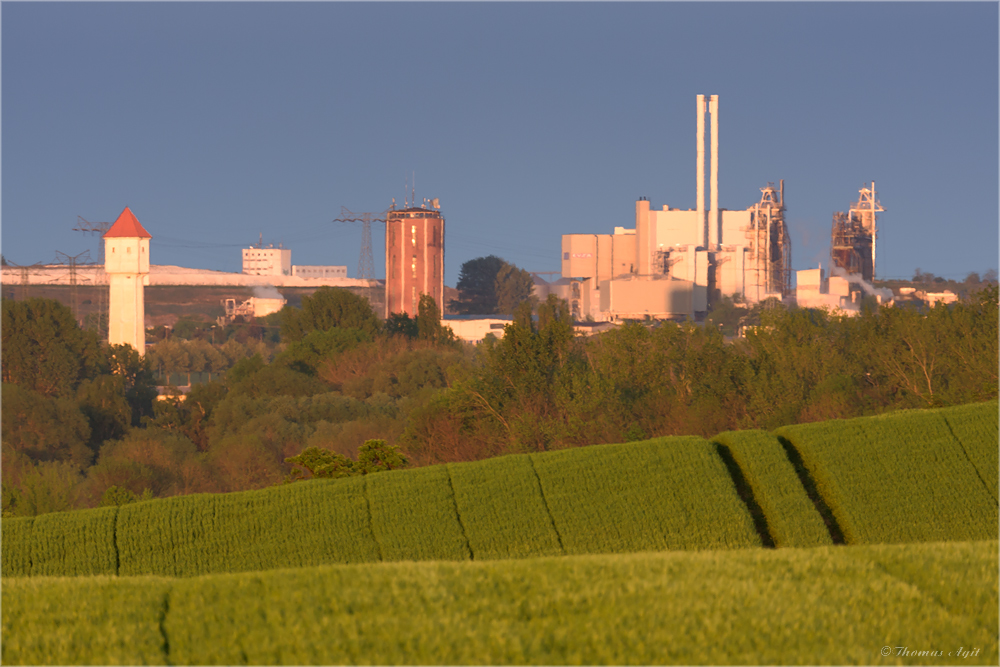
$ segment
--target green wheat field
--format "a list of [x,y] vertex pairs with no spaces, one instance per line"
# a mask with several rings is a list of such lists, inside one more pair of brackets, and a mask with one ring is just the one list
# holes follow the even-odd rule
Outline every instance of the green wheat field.
[[728,432],[711,439],[680,437],[504,457],[336,480],[313,480],[251,492],[184,496],[106,508],[2,520],[2,663],[8,664],[994,664],[998,663],[998,403],[990,403],[755,431]]

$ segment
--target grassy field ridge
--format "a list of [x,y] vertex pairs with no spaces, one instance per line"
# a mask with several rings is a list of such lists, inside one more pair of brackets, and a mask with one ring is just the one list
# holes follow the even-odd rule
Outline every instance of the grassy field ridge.
[[[126,505],[2,521],[2,576],[87,575],[97,574],[187,576],[340,563],[371,563],[407,560],[467,560],[642,551],[732,549],[761,546],[768,537],[778,547],[830,545],[833,531],[816,508],[820,502],[829,507],[837,529],[848,544],[991,539],[997,536],[997,470],[997,401],[974,405],[786,427],[773,434],[754,431],[723,433],[712,442],[696,437],[676,437],[511,456],[335,480],[315,480],[248,492],[181,496]],[[725,447],[738,469],[731,475],[719,448]],[[803,481],[807,476],[819,497],[811,499]]]
[[994,539],[998,533],[998,508],[996,498],[996,471],[989,473],[987,466],[997,461],[997,401],[982,404],[932,410],[901,411],[878,416],[781,427],[775,433],[794,447],[833,514],[847,544]]

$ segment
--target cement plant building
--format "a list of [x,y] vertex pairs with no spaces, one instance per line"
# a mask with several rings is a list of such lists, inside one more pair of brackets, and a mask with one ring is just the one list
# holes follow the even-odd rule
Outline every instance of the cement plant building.
[[[562,236],[562,277],[571,280],[570,305],[574,319],[612,320],[654,318],[702,319],[712,300],[723,294],[753,303],[772,297],[781,298],[791,293],[791,240],[784,218],[784,185],[762,187],[760,200],[744,210],[728,210],[719,208],[719,97],[696,96],[696,170],[697,202],[694,210],[681,210],[665,206],[655,210],[644,197],[635,203],[635,228],[616,227],[613,234],[570,234]],[[705,206],[705,113],[711,122],[709,201]]]

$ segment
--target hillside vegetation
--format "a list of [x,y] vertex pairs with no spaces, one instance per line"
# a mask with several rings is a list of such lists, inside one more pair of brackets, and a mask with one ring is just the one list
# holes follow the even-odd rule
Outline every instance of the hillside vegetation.
[[690,436],[504,457],[484,461],[433,466],[334,480],[315,480],[248,492],[191,495],[98,509],[3,520],[3,576],[120,574],[187,576],[340,563],[368,563],[407,560],[476,560],[640,551],[738,549],[770,544],[784,546],[993,539],[997,534],[997,503],[987,484],[996,481],[997,402],[800,426],[769,434],[757,431],[724,433],[714,442]]
[[[422,298],[416,319],[398,313],[379,321],[365,300],[341,289],[323,288],[265,319],[219,327],[187,319],[149,333],[147,355],[106,346],[93,331],[81,331],[69,310],[50,300],[4,301],[2,334],[3,408],[1,501],[4,518],[190,494],[245,491],[279,484],[291,471],[287,459],[315,446],[350,458],[365,441],[378,438],[398,447],[416,465],[462,462],[501,456],[686,434],[709,438],[717,433],[866,416],[904,409],[944,407],[996,399],[998,386],[998,289],[992,283],[960,302],[930,309],[865,305],[857,318],[837,317],[821,310],[788,309],[774,301],[743,307],[720,301],[703,324],[633,322],[594,336],[575,336],[566,305],[554,297],[543,303],[522,302],[500,338],[475,347],[458,343],[440,325],[438,304]],[[206,377],[214,381],[195,385],[184,400],[154,401],[156,377],[184,384]],[[736,324],[749,326],[745,339],[724,337]]]
[[2,591],[3,664],[906,664],[997,664],[997,542],[991,541],[797,549],[618,554],[478,562],[413,562],[373,565],[333,565],[289,570],[179,578],[151,577],[20,578],[5,581]]

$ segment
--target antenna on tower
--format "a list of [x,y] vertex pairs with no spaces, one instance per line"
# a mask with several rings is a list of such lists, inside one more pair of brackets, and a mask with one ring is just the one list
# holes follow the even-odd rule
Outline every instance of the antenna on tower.
[[411,186],[411,207],[415,207],[415,169],[412,173]]

